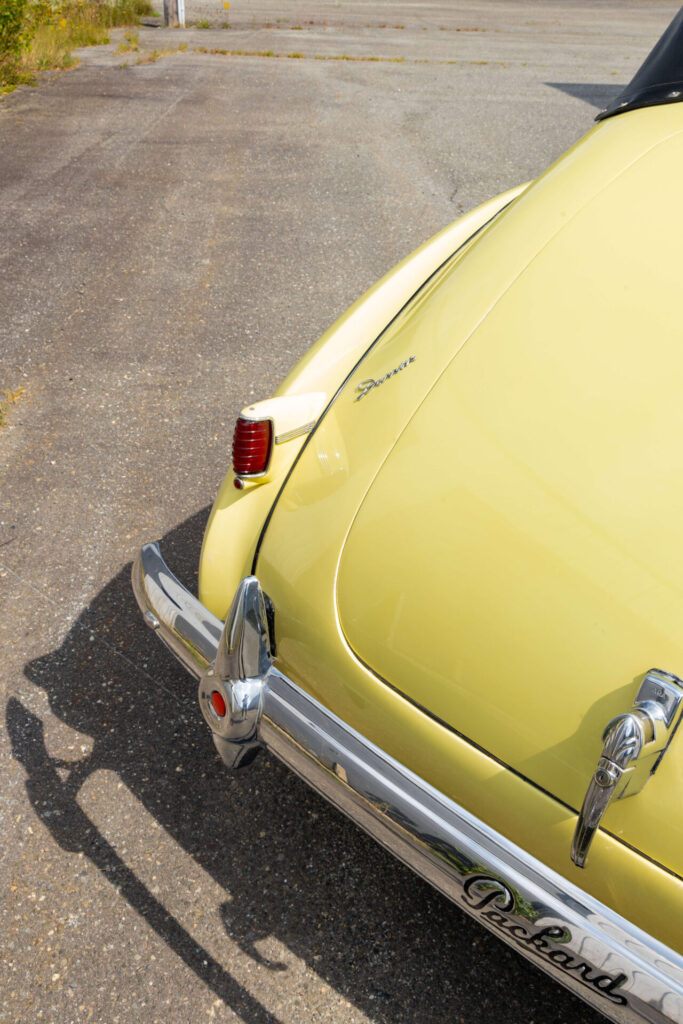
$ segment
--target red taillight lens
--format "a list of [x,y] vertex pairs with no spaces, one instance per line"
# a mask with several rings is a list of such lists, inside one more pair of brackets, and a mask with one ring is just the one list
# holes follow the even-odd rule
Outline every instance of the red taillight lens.
[[239,476],[253,475],[265,472],[270,459],[272,444],[272,424],[270,420],[252,421],[239,417],[236,424],[233,441],[232,455],[234,473]]
[[226,703],[221,693],[214,690],[211,694],[210,698],[212,707],[217,716],[223,718],[226,714],[227,708]]

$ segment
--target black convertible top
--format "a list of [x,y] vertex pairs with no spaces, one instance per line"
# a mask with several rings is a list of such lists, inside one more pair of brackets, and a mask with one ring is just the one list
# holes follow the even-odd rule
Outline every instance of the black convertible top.
[[600,120],[626,111],[642,107],[683,101],[683,7],[668,27],[630,83],[605,110],[598,114],[596,120]]

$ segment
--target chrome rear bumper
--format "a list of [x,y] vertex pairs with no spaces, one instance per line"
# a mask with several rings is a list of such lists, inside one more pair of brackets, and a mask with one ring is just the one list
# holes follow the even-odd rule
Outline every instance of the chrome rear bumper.
[[[133,568],[133,590],[147,622],[199,682],[199,702],[221,756],[232,767],[248,762],[261,746],[268,748],[302,778],[418,874],[546,972],[614,1021],[683,1024],[683,958],[634,926],[503,837],[365,739],[295,685],[274,667],[264,598],[255,576],[241,583],[224,626],[177,581],[164,562],[157,544],[144,545]],[[218,716],[211,698],[217,692],[224,702],[225,714]]]

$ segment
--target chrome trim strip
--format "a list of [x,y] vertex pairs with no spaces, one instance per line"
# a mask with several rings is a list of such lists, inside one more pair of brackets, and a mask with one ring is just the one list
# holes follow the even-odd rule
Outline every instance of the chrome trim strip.
[[317,420],[313,420],[303,425],[283,433],[276,436],[274,442],[276,445],[284,443],[309,433],[316,424]]
[[[242,646],[235,640],[240,632],[239,611],[229,616],[225,629],[232,639],[200,681],[200,694],[204,679],[240,694],[248,683],[248,703],[238,702],[245,710],[257,706],[256,739],[403,862],[519,952],[618,1024],[683,1024],[683,958],[562,877],[452,801],[364,738],[290,681],[271,664],[254,577],[249,577],[238,591],[232,610],[244,607],[251,621]],[[142,610],[157,622],[156,630],[184,664],[188,663],[167,637],[181,644],[188,627],[188,649],[194,653],[197,633],[203,634],[207,613],[191,595],[178,616],[179,596],[173,592],[174,604],[168,600],[169,578],[179,587],[154,544],[154,557],[141,555],[133,570],[137,597],[142,586]],[[244,718],[234,735],[222,726],[227,735],[214,734],[215,744],[228,763],[234,764]],[[234,671],[245,678],[227,680],[220,677],[228,664],[239,666]],[[149,565],[162,578],[163,586],[144,576]],[[215,640],[213,619],[208,642],[218,654],[220,639]],[[199,623],[186,621],[197,604],[202,611]],[[164,618],[170,606],[174,620],[169,625]],[[152,603],[159,593],[165,598],[159,606]],[[251,727],[245,739],[253,746]],[[258,636],[260,647],[251,646]]]

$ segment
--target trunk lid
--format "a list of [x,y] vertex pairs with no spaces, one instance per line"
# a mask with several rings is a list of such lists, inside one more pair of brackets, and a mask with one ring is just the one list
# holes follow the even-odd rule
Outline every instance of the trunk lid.
[[[337,576],[338,614],[345,639],[364,664],[410,700],[573,809],[579,808],[601,749],[601,731],[613,716],[629,710],[643,673],[655,666],[683,676],[683,336],[680,283],[682,135],[671,132],[654,140],[577,205],[575,192],[565,200],[555,187],[554,228],[530,260],[523,260],[483,314],[475,290],[489,287],[533,190],[501,222],[496,252],[492,232],[450,277],[428,290],[393,334],[384,361],[389,376],[360,399],[359,420],[389,407],[388,391],[414,387],[415,408],[367,488],[342,547]],[[679,735],[642,794],[613,804],[604,821],[609,830],[673,870],[681,872],[683,744]],[[351,383],[383,378],[365,369]],[[517,236],[522,253],[529,240]]]

